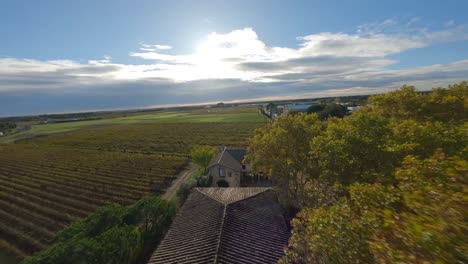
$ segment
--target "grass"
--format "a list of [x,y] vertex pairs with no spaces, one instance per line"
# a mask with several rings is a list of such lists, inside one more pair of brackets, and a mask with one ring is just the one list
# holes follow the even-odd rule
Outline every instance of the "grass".
[[0,138],[0,143],[11,143],[19,140],[37,137],[38,136],[67,132],[89,127],[96,127],[120,124],[156,123],[214,123],[251,122],[260,123],[265,122],[264,118],[258,113],[258,109],[254,107],[248,107],[244,108],[225,108],[203,109],[190,111],[166,112],[157,112],[146,114],[128,116],[95,120],[58,123],[34,125],[29,130],[6,136]]

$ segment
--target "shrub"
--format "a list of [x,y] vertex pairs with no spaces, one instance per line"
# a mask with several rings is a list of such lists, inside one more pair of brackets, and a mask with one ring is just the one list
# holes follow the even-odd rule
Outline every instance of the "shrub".
[[56,242],[46,249],[31,257],[25,259],[23,263],[28,264],[81,263],[134,263],[139,259],[145,259],[166,232],[175,214],[175,206],[171,203],[162,200],[155,196],[147,197],[128,207],[111,205],[101,208],[86,218],[73,224],[58,235]]

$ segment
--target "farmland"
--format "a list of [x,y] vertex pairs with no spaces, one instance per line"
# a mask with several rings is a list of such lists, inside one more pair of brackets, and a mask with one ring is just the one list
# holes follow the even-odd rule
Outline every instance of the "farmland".
[[[50,123],[46,124],[32,124],[31,129],[3,137],[0,137],[0,143],[11,143],[17,140],[26,139],[41,136],[78,130],[85,128],[92,128],[106,126],[130,124],[147,124],[170,123],[233,123],[238,122],[259,123],[264,122],[263,118],[259,113],[257,108],[249,107],[243,108],[224,108],[202,109],[186,111],[166,112],[156,112],[141,114],[131,114],[124,116],[83,121]],[[31,125],[30,121],[25,124]]]
[[40,125],[30,131],[41,132],[39,137],[28,137],[13,144],[0,144],[0,260],[20,259],[46,247],[54,238],[56,233],[73,221],[86,216],[100,206],[110,203],[127,205],[151,193],[161,193],[167,188],[178,173],[185,168],[189,161],[188,156],[191,148],[200,145],[218,145],[245,146],[246,138],[252,135],[254,129],[263,126],[264,122],[254,109],[215,109],[176,113],[178,112],[149,114],[90,121],[81,121],[76,123],[97,122],[101,123],[83,124],[64,123]]

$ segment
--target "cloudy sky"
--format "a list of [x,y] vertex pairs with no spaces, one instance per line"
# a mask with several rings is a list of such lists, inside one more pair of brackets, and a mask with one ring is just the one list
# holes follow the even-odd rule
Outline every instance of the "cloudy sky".
[[394,89],[404,84],[411,84],[422,90],[468,79],[468,1],[292,1],[148,1],[94,0],[72,1],[64,0],[48,1],[0,0],[0,116],[114,109],[123,109],[198,103],[329,96],[379,93]]

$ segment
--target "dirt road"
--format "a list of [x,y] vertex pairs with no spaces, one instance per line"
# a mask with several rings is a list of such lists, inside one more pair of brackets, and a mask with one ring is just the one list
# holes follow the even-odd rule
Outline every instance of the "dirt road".
[[186,182],[197,172],[200,167],[197,165],[193,164],[192,163],[188,169],[183,171],[179,174],[178,178],[173,181],[172,184],[161,197],[161,198],[169,201],[174,199],[176,197],[177,191],[182,185]]

